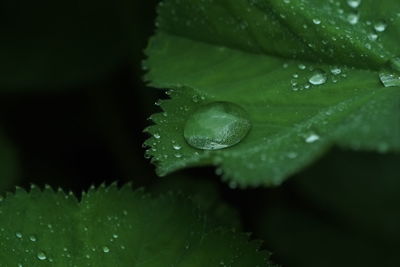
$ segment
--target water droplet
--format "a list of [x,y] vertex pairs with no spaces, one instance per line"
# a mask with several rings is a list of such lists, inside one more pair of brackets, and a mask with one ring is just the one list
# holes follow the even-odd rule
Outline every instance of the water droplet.
[[37,240],[36,236],[32,235],[28,238],[33,242],[36,242]]
[[105,245],[102,249],[104,253],[106,253],[110,252],[110,249],[106,246]]
[[368,39],[372,41],[376,41],[378,39],[378,35],[375,33],[372,33],[368,34]]
[[182,147],[180,145],[174,144],[173,147],[174,150],[180,150]]
[[327,79],[327,75],[324,71],[320,70],[316,70],[309,79],[309,82],[314,85],[321,85],[325,83],[326,83]]
[[313,143],[319,140],[320,139],[319,135],[315,134],[310,134],[310,135],[306,137],[305,142],[308,143]]
[[347,4],[351,7],[354,8],[358,8],[360,6],[361,2],[361,0],[347,0]]
[[379,73],[380,81],[381,79],[382,84],[386,87],[400,86],[400,76],[396,74],[389,72],[384,71],[384,72]]
[[353,25],[357,24],[359,20],[359,14],[357,13],[350,13],[349,15],[348,13],[347,20],[348,22]]
[[46,260],[47,258],[46,254],[44,252],[40,252],[37,254],[37,258],[40,260]]
[[380,21],[376,23],[375,22],[374,29],[378,32],[383,32],[385,31],[387,27],[387,23],[384,21]]
[[305,70],[306,68],[307,67],[303,64],[299,64],[298,67],[300,70]]
[[156,133],[152,136],[154,136],[154,138],[159,139],[161,137],[160,134]]
[[20,232],[16,232],[16,234],[15,234],[17,238],[22,238],[22,234]]
[[225,148],[232,146],[240,142],[247,134],[251,128],[251,124],[246,111],[238,105],[227,102],[214,102],[202,106],[193,113],[187,120],[184,130],[184,136],[187,142],[192,146],[199,149],[209,150],[213,150]]
[[330,70],[333,75],[337,75],[341,74],[342,70],[338,67],[332,67]]
[[314,24],[319,25],[321,22],[321,20],[314,18],[313,21]]

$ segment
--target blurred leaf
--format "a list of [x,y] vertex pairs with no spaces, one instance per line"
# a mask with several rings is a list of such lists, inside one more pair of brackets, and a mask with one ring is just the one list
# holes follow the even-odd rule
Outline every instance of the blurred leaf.
[[399,156],[336,152],[331,154],[313,167],[308,169],[293,180],[295,192],[291,191],[286,194],[279,194],[278,197],[266,200],[271,206],[266,209],[260,210],[261,217],[257,218],[258,235],[267,240],[270,247],[287,267],[349,266],[399,266],[398,252],[400,241],[400,208],[398,204],[400,200]]
[[320,209],[325,210],[330,213],[338,220],[342,221],[351,227],[354,232],[360,232],[364,235],[371,235],[390,242],[399,244],[400,240],[400,168],[399,164],[400,160],[400,156],[394,155],[356,154],[344,153],[335,153],[310,170],[305,172],[302,176],[295,180],[296,184],[304,197],[316,204]]
[[[400,151],[400,91],[398,87],[384,87],[379,79],[380,70],[400,53],[398,42],[400,4],[389,0],[382,1],[378,9],[374,1],[363,1],[359,11],[361,16],[356,24],[349,20],[355,11],[344,1],[334,1],[228,0],[185,1],[167,0],[160,5],[157,34],[153,37],[147,50],[148,59],[145,65],[149,70],[146,78],[153,87],[170,89],[171,99],[160,103],[164,113],[155,114],[152,118],[156,125],[149,127],[148,132],[154,136],[145,143],[152,148],[147,153],[152,156],[161,176],[182,168],[212,164],[220,167],[223,178],[241,186],[278,185],[290,175],[312,162],[334,143],[348,148],[381,151]],[[246,110],[252,125],[250,133],[237,145],[222,150],[204,151],[188,146],[183,136],[186,120],[203,105],[222,101],[236,104]],[[386,24],[384,31],[373,30],[375,25],[384,19]],[[370,33],[378,36],[377,40],[371,40]],[[182,148],[179,152],[173,149],[174,144]]]
[[9,194],[0,204],[0,259],[5,266],[74,266],[176,266],[272,266],[268,261],[268,253],[258,251],[258,244],[248,241],[248,236],[213,227],[204,216],[198,213],[187,199],[169,195],[152,198],[140,191],[133,192],[128,186],[118,189],[115,185],[107,188],[93,189],[83,196],[80,202],[71,194],[67,196],[61,191],[56,193],[47,187],[43,192],[35,187],[28,193],[20,189],[13,195]]
[[263,216],[259,217],[259,223],[260,229],[258,235],[268,240],[269,248],[273,250],[276,258],[281,259],[283,265],[289,267],[335,267],[339,266],[344,267],[353,267],[357,266],[370,267],[380,266],[391,267],[399,266],[398,249],[386,246],[367,237],[355,234],[348,229],[342,228],[329,221],[321,219],[320,216],[298,208],[293,208],[278,204]]

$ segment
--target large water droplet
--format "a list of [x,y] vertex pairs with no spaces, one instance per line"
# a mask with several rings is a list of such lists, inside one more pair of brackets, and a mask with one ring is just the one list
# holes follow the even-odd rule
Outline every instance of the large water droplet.
[[380,79],[383,85],[386,87],[400,86],[400,76],[396,74],[390,72],[384,71],[379,74]]
[[44,252],[40,252],[37,254],[37,258],[40,260],[46,260],[47,258],[46,254]]
[[361,2],[361,0],[347,0],[347,4],[351,7],[354,8],[358,8],[360,6]]
[[251,128],[251,124],[246,111],[238,105],[227,102],[214,102],[202,106],[193,113],[187,120],[184,130],[184,136],[187,142],[192,146],[199,149],[209,150],[213,150],[225,148],[232,146],[240,142],[247,134]]
[[316,70],[309,79],[309,82],[314,85],[320,85],[326,83],[327,79],[327,75],[324,71],[320,70]]

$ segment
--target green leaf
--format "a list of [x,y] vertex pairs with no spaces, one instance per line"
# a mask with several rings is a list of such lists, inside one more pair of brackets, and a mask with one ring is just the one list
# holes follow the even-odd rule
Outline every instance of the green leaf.
[[217,228],[202,215],[198,213],[187,199],[170,194],[154,198],[139,191],[134,192],[127,186],[118,189],[115,185],[107,188],[103,187],[97,190],[93,188],[83,195],[80,202],[71,194],[66,196],[62,191],[54,192],[48,187],[43,192],[35,187],[28,193],[20,189],[13,195],[8,195],[0,204],[0,259],[5,266],[85,266],[219,266],[270,266],[267,253],[258,251],[259,244],[248,241],[248,236],[223,229]]
[[[223,0],[189,1],[167,0],[160,4],[157,33],[151,40],[146,52],[148,56],[145,67],[149,69],[146,79],[153,87],[169,89],[171,99],[160,103],[164,112],[151,116],[155,124],[146,130],[154,136],[145,142],[150,148],[148,152],[157,166],[159,176],[176,170],[193,166],[216,165],[233,186],[279,185],[289,176],[312,162],[334,144],[353,149],[385,152],[390,151],[400,151],[400,87],[384,87],[379,78],[380,69],[387,69],[389,64],[399,54],[398,37],[400,29],[400,4],[389,0],[382,1],[378,8],[372,0],[364,0],[358,9],[351,8],[346,1],[293,0],[289,1],[273,0]],[[217,101],[230,102],[240,106],[248,113],[252,126],[250,133],[237,145],[219,150],[199,150],[188,145],[183,136],[186,121],[200,106]],[[387,26],[384,32],[376,31],[373,26],[384,20]],[[351,24],[347,18],[356,12],[360,15],[358,24]],[[172,147],[177,144],[181,148],[178,152]]]
[[151,185],[148,189],[152,194],[165,194],[165,192],[173,192],[177,191],[190,198],[198,207],[202,211],[221,225],[234,228],[238,230],[242,229],[242,227],[239,212],[230,205],[221,197],[221,193],[215,180],[208,180],[177,175],[173,175],[165,179],[158,180],[155,184]]

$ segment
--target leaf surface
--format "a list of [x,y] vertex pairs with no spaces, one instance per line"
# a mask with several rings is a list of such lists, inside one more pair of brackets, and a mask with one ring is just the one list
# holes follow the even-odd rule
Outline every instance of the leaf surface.
[[171,194],[153,198],[139,190],[134,192],[127,186],[118,189],[115,185],[107,188],[91,189],[88,193],[83,195],[80,202],[71,194],[66,196],[62,191],[54,192],[48,187],[43,192],[34,186],[29,193],[20,189],[13,195],[9,194],[0,204],[0,259],[5,266],[83,266],[136,266],[140,267],[177,266],[272,266],[269,262],[267,253],[259,251],[259,244],[248,241],[248,236],[224,229],[218,228],[204,216],[197,212],[189,200]]
[[[292,0],[288,1],[274,0],[221,0],[189,1],[168,0],[161,3],[159,10],[158,31],[151,40],[146,52],[148,56],[145,67],[149,69],[146,79],[153,87],[169,89],[170,100],[160,102],[164,112],[151,117],[156,124],[146,130],[153,135],[146,143],[150,148],[148,153],[156,163],[160,176],[190,166],[216,165],[233,186],[277,185],[315,159],[334,144],[350,148],[385,152],[400,150],[400,87],[384,87],[379,78],[379,74],[400,53],[397,39],[400,29],[400,3],[385,0],[377,8],[373,1],[364,1],[356,10],[343,1]],[[237,145],[226,149],[211,151],[198,150],[188,145],[183,137],[185,122],[201,105],[216,101],[225,101],[237,104],[248,112],[253,127],[248,136]],[[320,72],[327,81],[317,84],[311,79]],[[375,29],[378,24],[383,22],[386,28],[382,32]],[[359,16],[356,25],[350,20],[355,13]],[[182,148],[178,151],[172,149],[176,143]]]

